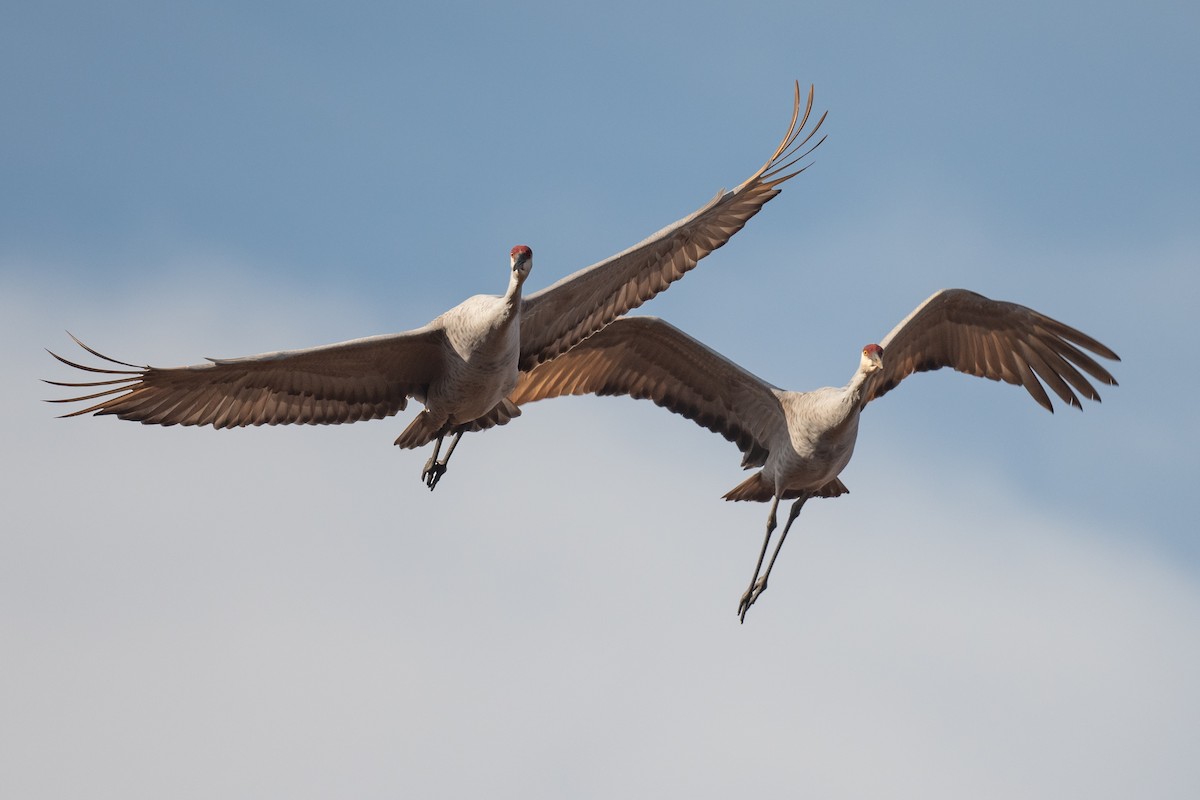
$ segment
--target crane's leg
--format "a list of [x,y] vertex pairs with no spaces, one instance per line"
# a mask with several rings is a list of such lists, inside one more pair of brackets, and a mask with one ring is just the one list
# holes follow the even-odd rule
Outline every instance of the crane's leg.
[[433,454],[421,469],[421,480],[428,482],[428,477],[433,469],[433,465],[438,463],[438,453],[442,448],[442,437],[438,437],[433,444]]
[[422,477],[428,487],[432,491],[447,470],[447,464],[462,435],[462,430],[455,432],[445,455],[439,462],[438,455],[444,437],[439,436],[435,444],[434,453],[427,462],[422,473]]
[[424,466],[421,475],[422,479],[428,484],[436,467],[438,457],[443,441],[444,436],[439,435],[435,441],[434,451]]
[[773,498],[768,517],[765,538],[757,561],[755,570],[749,587],[742,597],[737,612],[744,622],[745,611],[753,601],[751,598],[758,581],[759,576],[771,538],[777,524],[777,510],[780,498],[777,493]]
[[[770,573],[783,545],[791,526],[798,516],[804,504],[808,498],[808,495],[802,495],[793,504],[790,510],[788,519],[765,571],[760,578],[756,569],[756,579],[742,599],[738,609],[742,623],[749,608],[766,589]],[[759,564],[761,568],[761,554]]]

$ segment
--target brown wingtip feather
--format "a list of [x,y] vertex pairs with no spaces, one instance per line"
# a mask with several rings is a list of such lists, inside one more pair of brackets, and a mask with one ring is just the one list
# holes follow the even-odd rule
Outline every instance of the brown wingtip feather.
[[824,112],[816,123],[803,139],[798,138],[805,130],[813,108],[815,87],[810,85],[803,116],[800,115],[800,97],[799,82],[795,80],[795,92],[793,114],[786,133],[774,153],[754,174],[735,189],[735,192],[752,183],[759,182],[769,186],[774,186],[802,172],[803,168],[783,177],[777,177],[783,172],[809,155],[825,140],[824,136],[804,152],[800,152],[818,131],[826,119],[828,111]]
[[[127,375],[140,375],[145,370],[132,365],[128,365],[118,361],[101,356],[100,357],[112,363],[120,364],[125,366],[134,366],[133,370],[114,370],[88,366],[77,363],[59,355],[48,349],[46,351],[55,359],[64,364],[83,371],[104,374]],[[92,352],[89,348],[85,348]]]
[[84,350],[101,359],[118,365],[130,367],[140,372],[150,368],[147,366],[142,366],[120,361],[107,356],[99,352],[87,345],[69,331],[66,331],[72,340]]
[[138,384],[149,367],[143,367],[118,360],[105,355],[86,344],[67,330],[67,335],[83,350],[104,361],[131,369],[111,369],[86,365],[73,361],[46,348],[46,352],[59,362],[72,368],[91,373],[122,376],[108,380],[67,382],[43,379],[46,384],[76,389],[84,388],[111,387],[97,392],[64,398],[49,399],[44,402],[57,403],[73,403],[89,401],[99,398],[108,398],[98,403],[60,415],[59,418],[75,417],[92,413],[113,413],[105,411],[111,404],[125,398]]

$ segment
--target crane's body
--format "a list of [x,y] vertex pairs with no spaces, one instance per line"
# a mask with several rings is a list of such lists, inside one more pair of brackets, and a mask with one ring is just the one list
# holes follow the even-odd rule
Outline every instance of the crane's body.
[[[520,412],[513,407],[512,414],[504,416],[504,400],[518,382],[521,344],[521,288],[528,273],[528,266],[520,271],[514,267],[508,290],[503,296],[475,295],[438,317],[429,324],[444,331],[445,339],[442,368],[425,391],[414,395],[425,407],[398,438],[395,444],[407,448],[419,447],[492,413],[503,416],[505,421]],[[532,254],[528,247],[518,246],[514,251],[514,265],[518,249]],[[426,464],[427,481],[431,464]],[[432,465],[438,464],[435,454]],[[446,462],[441,462],[442,473]]]
[[857,436],[859,415],[859,382],[840,389],[826,387],[810,392],[786,392],[781,399],[787,426],[787,440],[772,449],[763,470],[765,480],[772,482],[781,490],[816,491],[838,476],[850,461]]
[[[760,469],[725,495],[726,500],[770,502],[766,533],[750,586],[737,607],[741,619],[762,592],[791,525],[808,498],[840,496],[848,491],[839,477],[853,455],[862,409],[915,372],[949,367],[958,371],[1023,386],[1041,406],[1054,410],[1042,382],[1064,402],[1081,408],[1077,393],[1099,402],[1099,395],[1083,373],[1100,382],[1115,386],[1116,380],[1087,353],[1117,360],[1117,354],[1088,335],[1024,306],[990,299],[964,289],[938,291],[913,311],[880,343],[864,346],[856,372],[844,387],[793,393],[771,385],[663,320],[651,317],[627,317],[619,319],[566,354],[523,375],[509,400],[519,406],[541,399],[579,394],[622,395],[647,399],[728,438],[743,451],[742,467]],[[795,500],[766,571],[761,568],[774,531],[778,503]]]

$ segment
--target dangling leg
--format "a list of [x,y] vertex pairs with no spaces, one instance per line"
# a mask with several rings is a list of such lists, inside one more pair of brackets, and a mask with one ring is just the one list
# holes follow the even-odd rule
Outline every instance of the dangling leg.
[[772,534],[777,524],[776,514],[780,498],[777,493],[773,498],[768,517],[765,538],[757,562],[750,586],[741,598],[737,612],[744,622],[745,611],[753,601],[751,597],[757,583],[759,575]]
[[461,429],[454,433],[452,440],[444,458],[439,461],[437,459],[438,452],[442,443],[442,437],[438,438],[433,455],[426,465],[422,475],[428,487],[431,491],[435,488],[441,477],[447,470],[447,464],[462,435]]
[[422,480],[428,483],[436,465],[438,456],[443,440],[443,436],[439,435],[435,441],[435,446],[432,454],[425,464],[421,474]]
[[808,495],[802,495],[792,504],[787,522],[770,560],[765,573],[752,584],[751,589],[743,599],[743,606],[739,608],[743,624],[745,615],[749,608],[766,589],[770,573],[783,545],[791,526],[798,516],[804,504],[808,498]]

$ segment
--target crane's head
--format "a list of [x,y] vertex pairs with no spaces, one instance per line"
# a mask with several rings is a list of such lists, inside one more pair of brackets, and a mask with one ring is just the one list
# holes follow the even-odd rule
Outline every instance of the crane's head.
[[510,254],[511,268],[514,276],[517,280],[523,282],[530,272],[532,268],[532,252],[531,248],[525,245],[517,245],[512,248]]
[[870,374],[883,369],[883,348],[877,344],[868,344],[863,348],[861,357],[860,368],[865,374]]

